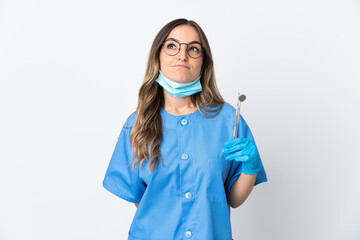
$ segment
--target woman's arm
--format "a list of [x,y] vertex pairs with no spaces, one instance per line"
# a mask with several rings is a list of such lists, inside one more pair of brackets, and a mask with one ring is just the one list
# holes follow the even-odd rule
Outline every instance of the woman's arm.
[[243,204],[247,198],[250,194],[252,190],[253,189],[257,174],[249,175],[242,172],[238,179],[234,182],[231,188],[228,198],[228,203],[232,208],[236,208]]

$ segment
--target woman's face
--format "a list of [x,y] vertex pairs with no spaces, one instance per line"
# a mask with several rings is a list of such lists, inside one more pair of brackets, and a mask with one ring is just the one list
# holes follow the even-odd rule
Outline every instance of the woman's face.
[[[190,57],[186,50],[188,45],[182,44],[180,50],[175,56],[170,56],[164,52],[164,44],[160,52],[160,69],[164,76],[174,81],[181,83],[186,83],[194,81],[200,74],[203,61],[203,56],[195,59]],[[200,38],[198,33],[194,27],[186,25],[181,25],[174,28],[170,33],[166,40],[172,38],[176,40],[180,43],[189,43],[195,41],[200,42]]]

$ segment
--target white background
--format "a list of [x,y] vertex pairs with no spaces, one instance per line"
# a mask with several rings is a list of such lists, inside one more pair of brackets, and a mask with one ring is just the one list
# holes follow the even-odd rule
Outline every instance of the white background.
[[249,1],[142,1],[94,1],[76,0],[50,1],[0,0],[0,102],[1,106],[0,143],[0,240],[32,240],[125,239],[136,209],[134,205],[111,194],[102,187],[102,181],[124,121],[136,108],[139,88],[144,76],[146,63],[151,44],[158,31],[169,21],[181,17],[196,20],[207,34],[213,53],[218,87],[226,101],[234,105],[238,90],[247,95],[247,101],[242,106],[242,114],[252,130],[270,181],[255,187],[247,201],[240,207],[232,210],[233,239],[260,240],[302,240],[306,239],[351,240],[360,239],[360,182],[358,178],[360,134],[359,120],[360,86],[360,2],[355,0]]

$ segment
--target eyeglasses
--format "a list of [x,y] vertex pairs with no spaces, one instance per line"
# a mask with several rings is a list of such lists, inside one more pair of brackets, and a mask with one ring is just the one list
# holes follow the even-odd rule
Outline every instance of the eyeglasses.
[[195,59],[201,57],[204,50],[200,43],[196,41],[191,42],[187,44],[187,43],[181,43],[175,39],[171,38],[170,38],[163,42],[164,47],[164,49],[163,47],[165,53],[170,56],[174,56],[178,54],[180,52],[181,46],[183,44],[187,45],[186,51],[187,53],[190,57]]

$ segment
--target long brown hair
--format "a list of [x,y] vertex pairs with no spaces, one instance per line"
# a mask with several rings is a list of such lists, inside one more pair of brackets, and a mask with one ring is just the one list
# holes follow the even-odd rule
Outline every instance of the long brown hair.
[[[130,135],[131,144],[133,149],[133,156],[136,160],[133,165],[134,169],[137,164],[141,164],[150,157],[149,167],[151,172],[158,166],[159,157],[163,160],[160,150],[160,146],[162,139],[162,119],[160,113],[161,109],[164,105],[163,89],[156,81],[159,73],[160,65],[160,52],[162,48],[162,44],[174,28],[180,25],[188,25],[194,27],[197,31],[200,37],[200,42],[204,49],[202,71],[200,80],[203,90],[195,94],[191,95],[191,100],[200,112],[202,114],[207,117],[214,117],[221,111],[224,101],[216,85],[214,69],[212,56],[209,44],[206,36],[202,29],[195,21],[184,19],[177,19],[170,22],[163,27],[156,36],[152,44],[147,63],[144,80],[139,91],[138,105],[136,111],[136,120]],[[216,113],[211,115],[207,113]]]

